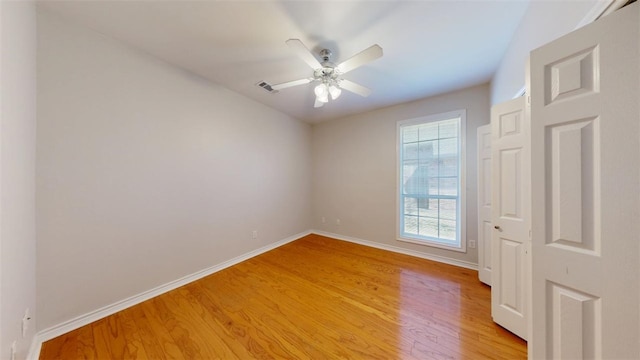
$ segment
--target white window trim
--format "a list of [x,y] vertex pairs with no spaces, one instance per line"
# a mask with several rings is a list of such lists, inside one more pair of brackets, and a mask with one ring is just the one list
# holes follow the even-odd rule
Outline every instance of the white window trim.
[[[412,243],[466,253],[467,249],[466,226],[466,159],[467,155],[466,150],[466,109],[462,109],[449,112],[430,115],[422,117],[398,121],[396,131],[396,170],[397,174],[396,179],[396,236],[398,241]],[[460,247],[446,245],[441,243],[424,240],[419,240],[401,236],[401,211],[400,207],[401,203],[400,199],[402,187],[402,175],[400,163],[401,145],[401,127],[404,126],[450,119],[460,117],[460,179],[459,177],[460,185],[459,193],[460,201]]]

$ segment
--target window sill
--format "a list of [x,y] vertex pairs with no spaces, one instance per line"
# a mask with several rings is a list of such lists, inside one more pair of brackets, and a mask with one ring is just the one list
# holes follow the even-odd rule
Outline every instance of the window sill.
[[421,240],[403,237],[399,236],[396,240],[403,242],[411,243],[431,247],[447,250],[459,252],[466,253],[466,244],[463,242],[460,247],[449,246],[441,243],[433,242],[426,240]]

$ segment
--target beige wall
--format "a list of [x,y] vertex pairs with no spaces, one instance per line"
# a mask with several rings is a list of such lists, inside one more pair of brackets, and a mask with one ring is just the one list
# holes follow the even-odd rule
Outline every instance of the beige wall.
[[[310,228],[310,126],[91,31],[44,13],[38,13],[38,92],[37,167],[38,295],[39,329],[44,329],[299,233]],[[258,230],[258,240],[252,240],[252,230]]]
[[[467,111],[466,155],[467,239],[477,240],[476,179],[476,128],[490,122],[489,84],[467,89],[426,99],[314,125],[312,139],[313,161],[313,225],[315,229],[415,251],[464,261],[477,264],[477,249],[467,249],[467,253],[463,253],[396,241],[396,121],[463,109]],[[340,219],[341,225],[336,225],[336,219]],[[321,222],[322,217],[326,217],[326,223]]]
[[[14,2],[0,1],[0,359],[11,359],[11,342],[17,341],[16,359],[25,358],[35,333],[36,282],[35,184],[36,100],[36,24],[35,7],[33,2]],[[33,318],[29,323],[26,337],[22,337],[22,319],[28,307]]]

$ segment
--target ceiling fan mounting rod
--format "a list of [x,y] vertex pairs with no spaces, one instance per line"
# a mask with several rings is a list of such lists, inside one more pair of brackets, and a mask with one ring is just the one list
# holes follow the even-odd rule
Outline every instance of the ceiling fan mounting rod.
[[322,49],[319,53],[323,60],[323,62],[327,62],[329,61],[332,54],[332,52],[328,49]]

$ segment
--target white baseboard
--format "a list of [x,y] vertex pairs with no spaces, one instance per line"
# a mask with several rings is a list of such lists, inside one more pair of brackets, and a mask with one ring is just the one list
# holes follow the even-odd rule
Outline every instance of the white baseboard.
[[379,243],[348,236],[317,230],[311,230],[311,233],[336,239],[356,243],[362,245],[407,255],[434,261],[478,271],[478,265],[470,262],[450,258],[411,250],[399,247]]
[[47,340],[42,340],[39,334],[35,334],[32,340],[26,359],[29,360],[39,360],[42,344],[42,343]]
[[34,337],[27,359],[34,360],[38,359],[42,343],[49,340],[125,309],[182,286],[244,261],[274,249],[305,236],[311,234],[311,231],[305,231],[297,234],[226,261],[162,285],[82,315],[38,332]]

